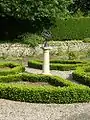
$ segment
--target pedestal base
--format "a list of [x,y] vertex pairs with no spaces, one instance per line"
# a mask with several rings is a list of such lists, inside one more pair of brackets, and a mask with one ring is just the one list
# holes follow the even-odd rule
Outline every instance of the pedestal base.
[[53,75],[50,73],[41,73],[44,75]]

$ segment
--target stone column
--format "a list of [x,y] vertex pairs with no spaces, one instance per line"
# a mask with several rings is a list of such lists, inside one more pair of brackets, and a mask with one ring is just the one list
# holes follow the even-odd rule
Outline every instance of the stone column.
[[43,62],[43,70],[42,74],[48,75],[52,74],[50,72],[50,68],[49,55],[49,50],[52,48],[50,47],[42,47],[43,51],[43,57],[44,55]]

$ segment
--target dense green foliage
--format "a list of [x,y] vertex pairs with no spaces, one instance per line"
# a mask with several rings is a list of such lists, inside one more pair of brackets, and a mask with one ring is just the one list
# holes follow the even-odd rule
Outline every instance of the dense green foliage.
[[54,63],[67,64],[83,64],[81,63],[85,64],[88,63],[86,61],[74,60],[51,60],[50,63]]
[[90,100],[90,89],[87,87],[82,86],[78,85],[69,87],[58,88],[54,87],[34,87],[30,86],[30,87],[19,84],[15,85],[16,84],[2,84],[1,82],[0,87],[0,98],[8,99],[13,100],[23,101],[27,102],[42,103],[67,103],[84,102],[89,102]]
[[84,84],[88,86],[90,86],[90,74],[87,73],[90,72],[90,64],[89,66],[83,67],[78,67],[73,73],[73,79],[80,82],[80,83]]
[[75,85],[73,83],[69,81],[64,79],[57,76],[53,76],[47,75],[48,76],[44,75],[40,75],[30,74],[24,74],[22,75],[22,79],[23,81],[36,82],[47,82],[52,85],[57,86],[61,86],[59,87],[67,86],[65,87],[70,86]]
[[[9,74],[16,74],[25,71],[25,68],[23,66],[15,63],[8,62],[8,63],[0,63],[0,75],[4,75],[4,76]],[[6,67],[8,67],[6,68]],[[9,68],[7,69],[7,68]]]
[[1,0],[0,3],[0,26],[3,26],[1,31],[0,34],[1,38],[7,39],[14,38],[18,35],[24,32],[29,32],[33,33],[38,32],[43,30],[43,28],[44,28],[48,29],[50,26],[54,24],[56,16],[66,16],[68,13],[67,7],[71,2],[71,0]]
[[[55,70],[65,70],[63,71],[68,70],[73,70],[78,66],[82,66],[87,64],[87,62],[83,61],[67,60],[68,61],[54,60],[53,61],[49,61],[51,62],[50,67],[51,71],[52,69]],[[34,68],[38,69],[42,69],[42,61],[36,60],[38,61],[33,60],[29,60],[31,61],[28,61],[28,66]]]
[[[19,70],[18,73],[12,74],[10,74],[3,76],[1,74],[0,79],[0,98],[12,100],[28,102],[41,103],[67,103],[84,102],[89,102],[90,100],[90,88],[87,87],[82,85],[78,85],[69,81],[56,76],[47,75],[49,76],[44,75],[40,75],[25,73],[19,73]],[[47,82],[54,86],[37,86],[21,84],[20,82]],[[7,66],[11,67],[15,67],[16,65],[17,64],[8,63],[6,64],[1,64],[1,67]],[[69,62],[65,61],[63,62],[66,63],[70,63],[70,60]],[[71,63],[75,63],[75,61],[71,61]],[[86,71],[89,71],[89,68],[87,68]],[[81,63],[78,61],[76,61],[76,63]],[[56,61],[59,62],[60,64],[60,61]],[[54,62],[53,60],[52,62]],[[62,64],[62,61],[61,62]]]
[[82,41],[85,43],[90,43],[90,38],[86,38]]
[[55,86],[61,86],[59,87],[67,86],[65,87],[75,85],[73,83],[67,80],[65,80],[62,78],[55,76],[51,76],[41,75],[33,74],[23,73],[21,74],[17,74],[4,76],[0,76],[0,82],[4,83],[13,82],[21,81],[25,81],[28,82],[26,81],[31,82],[47,82],[52,85]]
[[70,40],[75,39],[79,40],[80,39],[89,38],[90,36],[90,18],[88,17],[84,17],[80,18],[75,18],[61,19],[57,19],[56,22],[56,26],[52,28],[52,32],[54,37],[54,40]]
[[65,11],[66,13],[66,5],[67,7],[70,2],[70,0],[11,0],[13,1],[9,0],[1,0],[0,3],[0,15],[3,16],[14,16],[14,18],[21,19],[28,19],[34,21],[37,19],[37,20],[41,21],[43,18],[43,21],[46,17],[46,21],[50,19],[51,18],[56,17],[56,14],[59,13],[64,14]]
[[[23,34],[19,36],[18,35],[18,40],[17,41],[21,43],[26,44],[27,44],[31,47],[33,47],[37,46],[43,42],[44,40],[45,39],[41,36],[36,34],[24,33],[26,34]],[[21,41],[19,41],[19,40],[20,40]]]
[[83,12],[82,13],[82,15],[87,16],[85,15],[90,15],[90,0],[73,0],[73,3],[70,4],[68,8],[71,13],[72,15],[73,13],[73,15],[79,11]]

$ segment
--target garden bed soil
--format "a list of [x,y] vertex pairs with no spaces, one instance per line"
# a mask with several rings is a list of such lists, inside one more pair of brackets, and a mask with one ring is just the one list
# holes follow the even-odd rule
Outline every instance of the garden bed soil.
[[7,67],[0,67],[0,70],[11,70],[13,68]]
[[53,86],[51,85],[47,82],[29,82],[21,81],[19,82],[11,82],[8,84],[18,84],[28,86]]

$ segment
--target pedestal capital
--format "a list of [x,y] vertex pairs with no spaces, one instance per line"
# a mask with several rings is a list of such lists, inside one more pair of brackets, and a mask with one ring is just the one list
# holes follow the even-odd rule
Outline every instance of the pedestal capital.
[[44,50],[49,50],[53,48],[49,46],[47,47],[40,47]]

